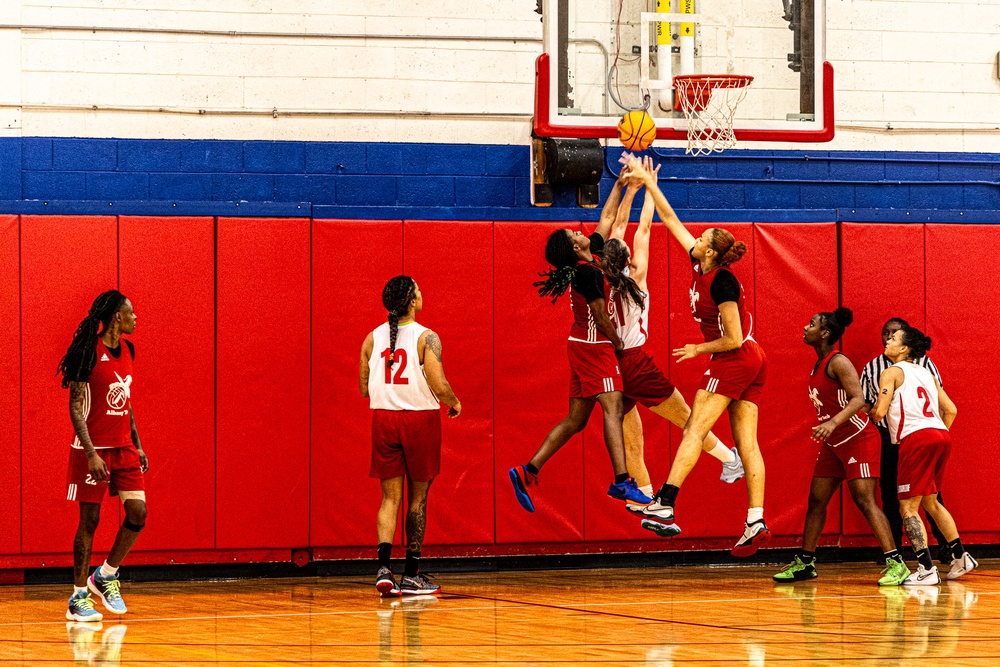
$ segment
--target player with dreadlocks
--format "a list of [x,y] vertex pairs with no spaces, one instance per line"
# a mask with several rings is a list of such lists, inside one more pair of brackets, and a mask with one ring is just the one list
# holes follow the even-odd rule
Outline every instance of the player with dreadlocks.
[[[548,238],[544,256],[553,269],[541,274],[545,279],[535,283],[540,296],[551,296],[553,303],[568,290],[574,319],[567,346],[570,369],[569,414],[551,430],[528,464],[511,468],[509,474],[517,500],[526,511],[534,512],[534,505],[527,487],[537,484],[539,470],[569,439],[584,428],[596,403],[600,403],[604,416],[604,438],[611,460],[615,477],[608,490],[609,497],[648,505],[651,499],[640,491],[628,473],[622,432],[623,406],[622,383],[615,351],[623,349],[623,343],[607,313],[604,275],[601,254],[617,213],[624,179],[618,178],[606,202],[595,232],[589,236],[567,229],[556,230]],[[613,275],[617,286],[629,299],[640,299],[641,291],[632,279],[620,274]]]
[[[440,471],[441,439],[440,402],[449,405],[448,416],[454,418],[460,415],[462,406],[445,376],[442,361],[442,343],[437,333],[417,323],[414,316],[423,308],[422,293],[413,278],[401,274],[389,280],[383,290],[382,301],[388,312],[387,321],[367,335],[362,347],[360,361],[360,393],[369,399],[373,412],[371,433],[372,449],[370,476],[381,481],[382,501],[377,517],[378,555],[377,590],[384,596],[438,593],[441,589],[418,570],[426,525],[426,503],[430,485]],[[404,475],[408,480],[408,509],[405,526],[407,541],[405,571],[398,585],[390,568],[390,558],[402,496]]]
[[[147,517],[143,476],[149,467],[137,432],[131,398],[133,374],[134,345],[121,336],[135,332],[136,318],[131,302],[120,292],[113,290],[100,294],[79,326],[65,355],[58,364],[57,375],[62,375],[62,387],[70,389],[69,413],[76,435],[70,451],[67,500],[79,502],[80,517],[74,544],[74,592],[68,603],[67,620],[98,621],[103,617],[95,608],[87,588],[99,597],[107,610],[115,614],[124,614],[127,610],[120,593],[118,568],[135,543]],[[101,504],[107,490],[121,498],[126,514],[106,561],[88,577],[94,535],[99,522]]]

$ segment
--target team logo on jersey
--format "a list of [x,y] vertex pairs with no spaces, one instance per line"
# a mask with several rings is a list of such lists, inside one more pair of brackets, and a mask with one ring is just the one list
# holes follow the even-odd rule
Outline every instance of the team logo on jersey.
[[690,305],[692,313],[696,322],[701,322],[701,319],[697,315],[696,307],[698,302],[700,298],[700,294],[696,290],[693,285],[689,290],[690,301]]
[[116,371],[115,375],[119,381],[110,384],[106,399],[109,406],[114,410],[119,410],[123,409],[130,397],[130,387],[132,380],[131,375],[127,375],[124,379],[119,376]]
[[820,412],[823,404],[819,397],[817,388],[810,388],[808,393],[809,397],[817,411]]

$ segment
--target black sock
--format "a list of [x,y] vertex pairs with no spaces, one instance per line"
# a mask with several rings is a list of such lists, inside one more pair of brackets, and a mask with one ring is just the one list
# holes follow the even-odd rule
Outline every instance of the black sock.
[[629,475],[626,471],[626,473],[615,475],[614,482],[616,484],[620,484],[625,482],[629,479]]
[[813,552],[802,550],[800,560],[807,563],[815,561],[815,552]]
[[390,543],[379,543],[377,548],[378,556],[378,562],[380,567],[390,567],[390,563],[392,544]]
[[899,562],[903,562],[903,558],[899,553],[897,549],[893,549],[884,553],[884,558],[887,560],[891,559]]
[[954,541],[948,542],[948,547],[954,559],[961,558],[965,554],[965,550],[960,538],[956,538]]
[[411,577],[415,576],[419,572],[420,551],[415,551],[417,552],[407,550],[405,563],[404,576]]
[[661,487],[655,498],[656,502],[663,506],[673,508],[676,502],[676,499],[680,488],[665,482]]
[[540,470],[530,463],[529,462],[525,467],[526,472],[532,475],[537,476]]
[[929,548],[925,548],[916,552],[916,556],[919,563],[923,566],[925,570],[929,570],[933,568],[933,562]]

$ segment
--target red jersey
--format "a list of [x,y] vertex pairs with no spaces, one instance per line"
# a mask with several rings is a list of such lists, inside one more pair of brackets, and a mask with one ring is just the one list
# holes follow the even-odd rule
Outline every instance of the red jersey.
[[[120,355],[116,358],[108,350],[99,336],[96,342],[97,361],[86,382],[85,405],[84,409],[89,436],[95,448],[116,448],[131,445],[130,399],[131,395],[133,356],[129,345],[124,339],[120,339]],[[78,438],[74,438],[73,447],[83,448]]]
[[[811,374],[809,385],[809,396],[817,410],[818,421],[822,423],[831,419],[846,407],[849,401],[846,392],[838,381],[830,378],[827,374],[827,369],[832,358],[841,352],[832,351],[828,356],[818,361]],[[826,443],[831,446],[837,446],[849,440],[864,430],[869,423],[869,417],[862,411],[860,411],[839,427],[831,434]]]
[[739,281],[727,266],[721,266],[703,275],[701,271],[701,263],[692,257],[693,282],[689,293],[691,309],[695,320],[699,324],[706,343],[721,338],[725,333],[718,307],[719,302],[733,301],[737,304],[743,336],[741,343],[753,339],[752,317],[745,309],[744,289]]
[[[604,274],[595,266],[586,262],[579,262],[575,267],[576,273],[572,280],[570,292],[570,305],[574,317],[569,336],[570,340],[587,343],[610,343],[609,339],[598,330],[589,303],[597,299],[606,298]],[[592,253],[599,253],[603,250],[604,239],[597,233],[590,235]]]

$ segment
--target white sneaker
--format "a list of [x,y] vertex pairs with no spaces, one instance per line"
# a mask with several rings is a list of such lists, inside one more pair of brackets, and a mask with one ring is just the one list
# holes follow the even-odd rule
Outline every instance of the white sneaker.
[[743,464],[735,446],[731,448],[735,458],[733,463],[723,462],[720,480],[726,483],[730,484],[734,483],[745,476]]
[[658,518],[664,520],[673,520],[673,508],[661,505],[654,499],[652,503],[645,505],[634,503],[627,503],[626,508],[631,512],[645,516]]
[[681,529],[674,521],[674,511],[672,507],[664,506],[655,501],[651,504],[643,507],[637,510],[630,506],[628,507],[642,516],[641,527],[651,531],[662,537],[672,537],[681,533]]
[[978,566],[978,562],[966,551],[962,557],[953,559],[950,565],[950,569],[946,577],[950,581],[958,578],[974,569]]
[[908,586],[931,586],[941,584],[941,579],[936,566],[932,566],[931,570],[926,570],[921,563],[917,570],[910,575],[903,583]]

